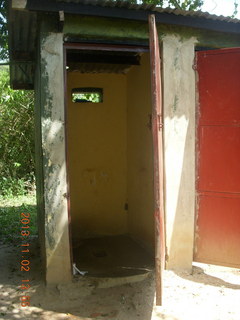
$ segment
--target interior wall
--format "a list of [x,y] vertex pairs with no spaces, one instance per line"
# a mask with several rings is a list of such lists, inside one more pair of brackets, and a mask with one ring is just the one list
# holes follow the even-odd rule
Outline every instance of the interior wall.
[[152,144],[152,139],[151,130],[149,126],[151,111],[151,90],[150,67],[150,61],[149,54],[143,54],[141,61],[141,66],[133,66],[127,75],[127,101],[128,105],[127,114],[127,142],[128,154],[127,158],[128,174],[128,221],[129,231],[134,237],[145,245],[149,249],[154,249],[154,218],[153,214],[154,210],[153,183],[153,167]]
[[[92,237],[98,235],[110,235],[127,233],[127,210],[126,212],[127,192],[127,149],[126,136],[127,132],[126,125],[127,102],[126,98],[126,76],[114,74],[83,74],[76,72],[68,72],[68,126],[68,167],[70,187],[70,202],[71,220],[73,241],[83,237]],[[103,88],[103,103],[73,103],[71,100],[71,89],[81,87],[94,87]]]

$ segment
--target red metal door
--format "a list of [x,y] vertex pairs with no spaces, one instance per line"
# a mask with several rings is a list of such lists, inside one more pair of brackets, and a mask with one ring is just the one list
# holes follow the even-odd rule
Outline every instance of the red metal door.
[[233,49],[211,50],[197,53],[198,88],[199,92],[198,127],[197,160],[197,207],[196,228],[194,260],[201,262],[236,267],[240,267],[240,48]]
[[149,42],[150,52],[151,74],[152,105],[152,128],[153,148],[154,170],[154,206],[155,228],[155,258],[156,280],[156,305],[162,305],[162,272],[164,268],[165,260],[165,245],[164,226],[163,181],[163,155],[162,132],[163,125],[162,106],[161,81],[161,66],[159,46],[158,35],[155,20],[155,15],[149,15]]

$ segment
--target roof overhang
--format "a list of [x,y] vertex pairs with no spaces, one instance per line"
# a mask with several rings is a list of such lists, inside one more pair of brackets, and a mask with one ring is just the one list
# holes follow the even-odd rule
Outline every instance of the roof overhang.
[[161,23],[202,29],[221,32],[235,33],[240,34],[240,21],[236,19],[232,19],[228,17],[220,17],[206,13],[198,12],[167,9],[163,9],[152,5],[136,5],[134,6],[128,1],[119,6],[119,1],[114,2],[106,1],[92,1],[80,0],[40,0],[22,0],[23,2],[27,1],[25,8],[31,11],[46,12],[58,12],[62,11],[71,14],[106,17],[124,19],[142,21],[148,21],[149,14],[155,14],[157,23]]
[[206,13],[198,12],[190,12],[178,10],[159,8],[153,5],[139,5],[133,4],[129,1],[124,1],[94,0],[11,0],[8,19],[9,37],[11,84],[14,89],[29,89],[33,88],[34,66],[36,51],[37,27],[38,27],[37,18],[39,13],[56,14],[62,13],[75,15],[100,17],[116,19],[147,22],[149,14],[155,14],[157,23],[169,25],[188,27],[218,32],[222,32],[235,35],[240,35],[240,21],[235,19],[213,16]]

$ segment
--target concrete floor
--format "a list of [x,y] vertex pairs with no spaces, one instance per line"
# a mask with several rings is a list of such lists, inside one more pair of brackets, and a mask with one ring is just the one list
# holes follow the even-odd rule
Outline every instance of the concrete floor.
[[130,237],[126,235],[119,236],[111,236],[88,239],[83,239],[79,245],[73,249],[73,260],[77,267],[81,271],[87,271],[86,275],[92,277],[125,277],[143,274],[153,270],[154,268],[154,258],[142,247]]

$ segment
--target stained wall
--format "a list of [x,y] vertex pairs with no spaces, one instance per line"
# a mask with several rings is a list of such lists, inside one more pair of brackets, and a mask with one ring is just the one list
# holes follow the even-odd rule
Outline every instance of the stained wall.
[[[68,124],[68,167],[70,186],[71,220],[73,239],[76,239],[84,237],[92,237],[100,235],[111,235],[127,233],[127,213],[126,208],[127,194],[127,101],[126,88],[127,84],[125,75],[111,74],[82,74],[78,72],[68,73],[68,106],[67,110]],[[94,87],[103,89],[103,103],[75,103],[71,101],[71,89],[80,87]]]

